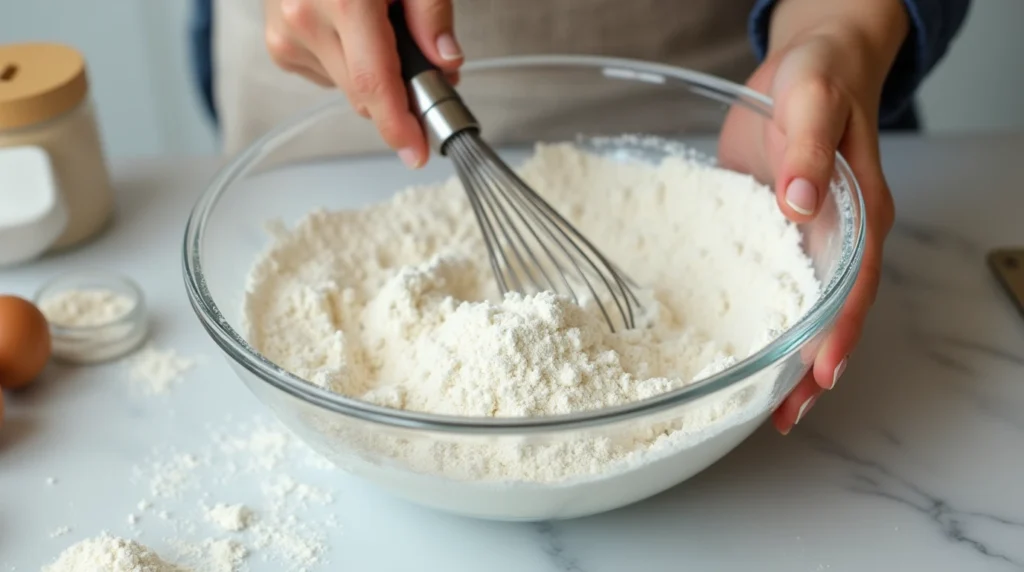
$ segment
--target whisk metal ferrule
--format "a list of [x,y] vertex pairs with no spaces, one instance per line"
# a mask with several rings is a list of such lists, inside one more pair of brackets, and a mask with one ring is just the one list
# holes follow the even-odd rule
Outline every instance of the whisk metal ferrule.
[[468,129],[479,130],[479,123],[463,102],[461,98],[440,71],[428,70],[418,74],[408,81],[409,90],[414,108],[421,117],[425,129],[432,148],[445,155],[445,145],[452,136]]

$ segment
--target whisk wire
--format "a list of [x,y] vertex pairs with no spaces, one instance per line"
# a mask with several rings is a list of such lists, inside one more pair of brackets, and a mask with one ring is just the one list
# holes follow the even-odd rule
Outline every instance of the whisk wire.
[[[510,291],[502,268],[508,264],[502,264],[498,259],[499,255],[504,261],[504,252],[497,240],[489,219],[476,193],[467,191],[467,195],[481,230],[493,273],[498,283],[499,289],[503,293]],[[480,175],[460,166],[457,170],[458,175],[465,189],[477,188],[475,180]],[[458,167],[459,162],[455,161]]]
[[[494,194],[495,191],[500,192],[500,182],[490,178],[486,178],[486,183],[480,188],[488,192],[479,193],[494,214],[506,243],[512,251],[518,264],[517,268],[523,272],[529,282],[535,285],[539,282],[530,269],[532,265],[538,271],[550,288],[555,289],[542,265],[532,250],[527,247],[527,242],[520,231],[519,226],[509,214],[504,205]],[[523,245],[523,250],[532,263],[528,264],[520,250],[519,245]],[[475,158],[479,159],[477,150],[470,149],[469,154]],[[513,240],[509,233],[510,228],[517,240]],[[491,174],[481,169],[480,173]],[[509,205],[515,210],[514,205]]]
[[[540,274],[547,288],[553,290],[558,289],[540,261],[531,249],[527,247],[528,243],[520,231],[519,227],[502,202],[488,192],[481,193],[491,208],[499,212],[501,217],[512,230],[519,242],[524,245],[523,249],[533,266]],[[531,283],[537,286],[539,282],[530,271],[530,267],[519,253],[519,248],[504,229],[504,225],[501,225],[507,242],[512,249],[523,271]],[[460,139],[458,146],[464,153],[463,157],[470,157],[477,160],[481,164],[486,160],[479,149],[471,145],[465,145],[466,141]],[[538,245],[543,249],[550,259],[554,260],[553,256],[532,226],[525,225],[527,230]],[[503,195],[501,184],[493,178],[488,178],[484,186],[480,187],[489,191],[495,191]],[[515,203],[506,199],[509,207],[522,221],[523,214]],[[478,194],[478,189],[467,189],[469,193]],[[490,171],[480,169],[479,173],[491,174]],[[566,281],[565,286],[569,290],[569,285]]]
[[549,205],[514,172],[479,138],[480,124],[444,75],[420,50],[408,27],[402,2],[395,1],[389,5],[388,16],[395,34],[402,76],[409,89],[411,107],[419,116],[432,148],[452,159],[478,222],[500,292],[521,291],[528,285],[538,290],[553,290],[580,303],[580,294],[586,289],[612,331],[616,330],[607,298],[611,298],[626,329],[635,327],[635,309],[641,306],[626,277],[563,217]]
[[[503,187],[502,192],[506,197],[510,194],[521,201],[524,196],[534,208],[535,219],[546,226],[549,224],[556,229],[564,240],[586,261],[590,271],[600,279],[609,291],[628,328],[634,327],[635,320],[632,304],[641,305],[635,295],[625,284],[620,273],[592,243],[516,174],[504,164],[492,149],[483,145],[484,152],[488,154],[492,164],[502,172],[506,179],[523,194],[509,193]],[[593,287],[586,278],[584,270],[580,268],[571,255],[566,255],[576,268],[580,277],[588,288],[595,300],[600,301]],[[617,287],[618,295],[605,274],[591,258],[592,253],[608,270]],[[611,321],[604,309],[603,305],[599,305],[607,321]],[[564,243],[559,239],[559,244],[565,249]],[[582,248],[576,241],[583,243]],[[625,304],[619,296],[625,299]]]
[[[582,287],[591,295],[612,332],[616,330],[615,323],[598,293],[598,283],[605,288],[627,329],[635,327],[635,307],[640,307],[640,302],[622,273],[599,252],[593,244],[506,165],[494,151],[481,141],[476,130],[466,130],[451,137],[445,144],[444,152],[455,162],[459,176],[478,221],[499,288],[503,294],[511,290],[522,291],[527,284],[538,290],[552,290],[571,297],[576,303],[580,302],[576,289]],[[549,272],[552,268],[561,280],[554,280]],[[575,289],[571,284],[574,280],[579,283]]]

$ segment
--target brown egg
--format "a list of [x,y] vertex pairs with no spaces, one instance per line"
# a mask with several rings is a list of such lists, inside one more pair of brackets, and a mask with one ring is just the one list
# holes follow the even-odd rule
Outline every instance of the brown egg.
[[0,296],[0,387],[7,389],[18,389],[34,381],[44,368],[51,352],[51,340],[47,321],[41,311],[30,302],[15,296]]

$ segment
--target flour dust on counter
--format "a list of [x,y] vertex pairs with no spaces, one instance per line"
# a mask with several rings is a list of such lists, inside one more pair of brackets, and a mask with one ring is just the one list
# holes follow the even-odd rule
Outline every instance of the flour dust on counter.
[[[193,451],[183,451],[175,448],[155,447],[146,461],[135,468],[132,481],[147,494],[136,506],[140,522],[145,522],[145,515],[154,515],[173,532],[163,541],[173,547],[177,562],[195,562],[198,554],[234,554],[237,560],[259,559],[283,571],[306,571],[326,563],[326,531],[340,526],[334,516],[310,518],[311,511],[326,509],[334,503],[334,495],[329,491],[298,480],[287,471],[291,467],[301,467],[321,472],[331,471],[331,466],[275,422],[260,418],[243,422],[226,421],[219,425],[209,427],[209,446]],[[260,503],[226,502],[240,486],[257,488],[260,494]],[[164,507],[186,505],[195,505],[194,511],[176,512]],[[212,530],[215,536],[203,539],[203,532]],[[229,539],[235,548],[216,543]]]
[[[393,409],[473,418],[533,417],[577,413],[627,404],[679,389],[723,370],[759,350],[802,317],[818,297],[820,285],[801,246],[802,234],[778,209],[773,193],[751,177],[696,161],[693,154],[668,157],[658,164],[621,160],[587,152],[571,144],[540,144],[519,170],[522,177],[637,282],[643,307],[639,329],[610,333],[594,299],[573,300],[548,292],[499,295],[473,210],[458,180],[405,189],[387,201],[357,210],[311,212],[293,228],[271,224],[272,243],[251,268],[243,310],[246,339],[264,356],[309,382],[334,392]],[[340,447],[394,461],[415,471],[470,481],[556,483],[629,469],[648,462],[647,456],[680,450],[763,412],[775,380],[763,378],[720,398],[706,399],[683,418],[653,426],[638,426],[617,439],[590,439],[550,444],[429,442],[420,446],[408,440],[322,427]]]
[[[209,445],[194,451],[155,447],[148,461],[135,469],[131,483],[143,489],[145,496],[133,505],[126,520],[132,540],[106,532],[68,547],[58,560],[60,567],[45,569],[50,572],[241,572],[255,559],[283,572],[305,572],[327,565],[326,531],[341,526],[329,508],[335,501],[333,493],[292,477],[287,468],[300,467],[325,474],[331,467],[274,421],[259,418],[240,423],[229,420],[209,428]],[[258,489],[261,502],[233,503],[224,501],[241,487]],[[145,537],[151,546],[161,547],[159,553],[141,543]],[[312,517],[316,510],[330,513]],[[61,527],[62,536],[71,530]]]
[[174,385],[182,380],[184,374],[195,367],[198,359],[182,355],[173,348],[159,348],[151,344],[147,344],[130,357],[129,364],[130,379],[145,393],[154,395],[167,393]]

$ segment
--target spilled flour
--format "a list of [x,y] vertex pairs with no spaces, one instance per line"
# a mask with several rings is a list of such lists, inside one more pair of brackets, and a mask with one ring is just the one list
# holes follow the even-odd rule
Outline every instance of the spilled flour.
[[148,344],[131,356],[129,362],[131,380],[146,394],[162,394],[167,392],[182,379],[183,374],[195,367],[197,361],[193,358],[181,355],[172,348],[158,348]]
[[253,520],[253,513],[249,508],[243,505],[227,505],[223,503],[219,503],[205,510],[207,519],[225,531],[237,532],[246,529]]
[[134,541],[112,536],[107,534],[103,534],[95,538],[82,541],[71,546],[64,551],[53,564],[42,567],[42,572],[188,572],[187,569],[166,562],[150,549]]
[[[206,570],[216,554],[235,554],[238,559],[257,559],[272,565],[275,570],[301,572],[320,564],[327,550],[326,531],[339,526],[328,508],[335,502],[332,494],[312,484],[298,480],[288,472],[300,468],[305,476],[318,475],[329,480],[334,474],[333,467],[291,435],[277,422],[258,419],[241,423],[233,423],[209,428],[209,445],[201,449],[184,451],[171,447],[155,446],[147,460],[135,466],[132,481],[148,492],[148,497],[136,505],[142,520],[153,517],[172,528],[175,534],[167,540],[176,547],[176,562],[194,563],[196,570]],[[235,496],[240,488],[259,491],[248,503],[206,502],[209,494]],[[192,540],[204,529],[216,531],[218,537],[197,541]],[[233,552],[225,546],[214,544],[220,540],[229,540],[238,546]],[[195,511],[166,510],[188,505],[195,502]]]
[[182,566],[162,559],[155,551],[135,541],[104,533],[96,537],[81,541],[65,549],[54,563],[42,568],[42,572],[239,572],[248,553],[243,546],[231,540],[207,540],[184,550],[185,558],[196,563],[192,566]]
[[[579,412],[631,403],[677,389],[720,371],[760,349],[797,321],[817,299],[820,286],[801,246],[801,232],[782,216],[770,191],[750,177],[674,156],[657,165],[617,160],[587,153],[567,144],[540,145],[519,170],[522,177],[641,285],[644,308],[641,329],[611,333],[591,300],[579,305],[550,293],[499,296],[474,215],[458,180],[404,190],[388,201],[362,210],[312,212],[290,230],[279,223],[272,225],[273,243],[251,269],[244,306],[247,339],[266,357],[312,383],[341,394],[396,409],[470,417],[531,417]],[[617,434],[540,444],[508,439],[486,443],[396,438],[316,419],[310,422],[345,448],[421,471],[470,480],[549,482],[603,473],[683,434],[703,434],[718,423],[751,407],[761,414],[774,379],[718,395],[670,419],[622,427]]]
[[[104,532],[93,538],[72,543],[44,572],[237,572],[250,569],[270,569],[282,572],[305,572],[327,564],[327,533],[340,529],[333,493],[291,474],[293,470],[323,486],[336,483],[337,474],[332,465],[289,434],[280,423],[263,417],[243,422],[228,421],[208,428],[208,446],[186,451],[159,445],[153,448],[148,458],[134,468],[130,484],[142,489],[146,497],[132,504],[127,520],[127,536]],[[247,503],[209,502],[213,499],[234,498],[244,494]],[[71,527],[61,526],[50,535],[54,538],[72,533]],[[154,548],[141,544],[142,538]]]

